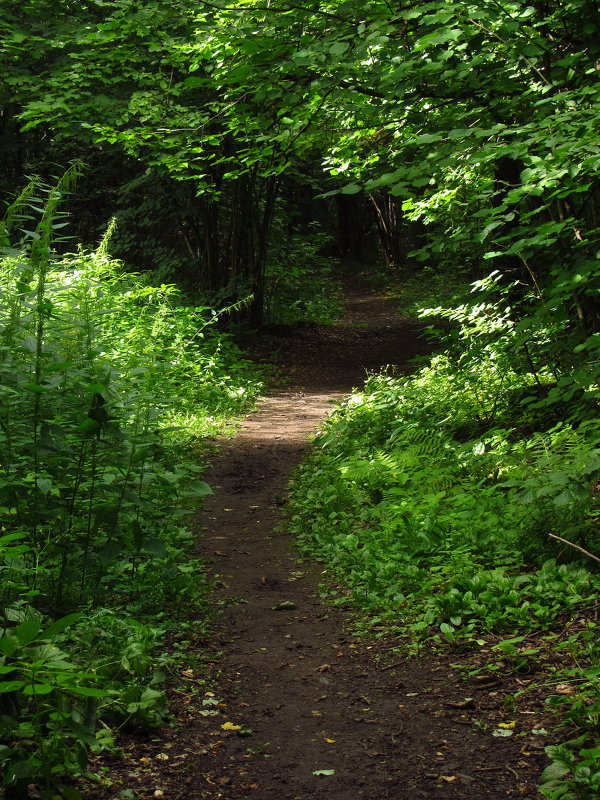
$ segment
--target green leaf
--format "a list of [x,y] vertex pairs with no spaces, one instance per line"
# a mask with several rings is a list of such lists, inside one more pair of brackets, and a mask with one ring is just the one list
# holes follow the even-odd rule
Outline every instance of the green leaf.
[[182,492],[182,495],[186,497],[202,497],[208,495],[213,494],[212,490],[208,484],[202,481],[194,481],[186,491]]
[[12,635],[5,635],[0,638],[0,652],[4,655],[9,657],[13,655],[18,648],[19,645],[17,639]]
[[14,777],[20,780],[31,778],[36,775],[37,775],[42,763],[38,758],[32,757],[16,762],[13,767],[13,771]]
[[42,626],[37,620],[26,620],[14,629],[14,634],[21,645],[26,645],[33,641],[38,635]]
[[582,749],[579,754],[582,758],[587,759],[600,759],[600,746],[586,749]]
[[347,195],[351,195],[356,194],[362,191],[362,187],[355,183],[351,183],[341,188],[340,193]]
[[144,551],[152,553],[160,558],[164,558],[167,554],[167,550],[165,544],[161,539],[155,537],[146,540],[143,542],[142,549]]
[[335,770],[333,769],[322,769],[318,770],[314,770],[312,774],[316,776],[330,776],[335,774]]
[[569,774],[570,768],[560,763],[554,762],[544,769],[541,776],[541,783],[545,783],[552,781],[559,780]]
[[23,348],[32,353],[35,353],[37,349],[37,340],[32,336],[28,336],[23,340],[22,345]]
[[52,480],[48,478],[39,478],[35,481],[41,493],[45,496],[47,496],[49,492],[52,487]]
[[36,683],[32,684],[27,684],[23,690],[23,694],[29,696],[45,695],[50,693],[54,690],[54,686],[48,683]]
[[83,434],[89,434],[97,432],[101,426],[99,422],[88,417],[76,427],[76,432]]
[[0,684],[0,694],[9,693],[20,689],[27,685],[25,681],[2,681]]
[[440,134],[422,134],[418,136],[412,141],[416,144],[427,144],[441,141],[442,137]]
[[86,697],[96,697],[98,698],[110,696],[110,693],[101,689],[91,687],[71,686],[67,687],[69,691],[74,694]]
[[282,611],[293,610],[297,609],[297,605],[291,601],[283,601],[272,607],[272,610],[277,611]]
[[60,633],[73,624],[81,619],[83,615],[80,613],[72,613],[57,620],[53,623],[40,634],[39,638],[43,640],[54,638],[58,633]]
[[329,51],[332,55],[340,55],[346,52],[349,48],[349,43],[345,41],[341,41],[335,43],[330,46]]

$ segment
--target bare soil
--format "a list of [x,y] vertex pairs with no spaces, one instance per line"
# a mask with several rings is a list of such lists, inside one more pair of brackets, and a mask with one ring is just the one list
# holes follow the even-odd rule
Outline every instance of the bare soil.
[[104,797],[119,798],[123,790],[135,791],[135,797],[180,800],[284,800],[427,799],[535,798],[544,744],[518,721],[511,737],[494,737],[491,730],[514,719],[504,699],[519,689],[518,677],[507,676],[483,683],[465,683],[450,665],[461,657],[437,651],[414,660],[398,654],[393,640],[364,640],[352,634],[352,613],[326,604],[318,596],[323,566],[299,562],[290,536],[278,530],[284,516],[285,494],[290,475],[309,446],[309,438],[337,400],[362,383],[366,371],[392,364],[409,371],[409,359],[429,350],[418,322],[397,316],[388,298],[370,296],[349,287],[345,322],[332,328],[279,329],[252,345],[257,352],[278,351],[277,358],[290,383],[264,399],[233,439],[224,440],[206,479],[215,490],[197,519],[200,532],[198,554],[208,562],[216,581],[215,599],[222,607],[211,639],[201,646],[214,654],[207,687],[202,670],[185,670],[170,691],[176,721],[145,737],[123,737],[123,759],[104,763],[109,770]]

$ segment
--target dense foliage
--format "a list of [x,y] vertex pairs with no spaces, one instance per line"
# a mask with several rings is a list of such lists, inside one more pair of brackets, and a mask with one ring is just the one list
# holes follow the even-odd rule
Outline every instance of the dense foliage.
[[[159,722],[167,707],[162,689],[167,662],[161,655],[160,642],[178,612],[203,603],[207,588],[202,565],[187,556],[193,538],[185,517],[210,489],[199,477],[203,467],[201,450],[193,454],[200,437],[215,433],[250,404],[260,387],[258,377],[226,335],[215,333],[211,309],[185,307],[174,286],[151,286],[106,255],[106,240],[98,250],[58,256],[48,248],[59,226],[57,207],[73,175],[73,169],[54,188],[31,184],[9,210],[2,227],[5,246],[0,261],[0,578],[0,762],[6,787],[22,792],[27,784],[38,783],[44,796],[54,796],[56,780],[85,768],[87,750],[106,746],[113,740],[105,723],[151,725]],[[76,797],[75,790],[66,788],[64,797]]]
[[[483,628],[547,626],[586,603],[597,581],[546,534],[553,533],[597,554],[597,414],[600,349],[599,93],[600,11],[592,0],[430,2],[241,0],[188,3],[181,0],[24,0],[0,5],[0,195],[9,208],[0,234],[2,250],[0,417],[5,598],[3,650],[9,739],[42,748],[81,712],[47,707],[35,698],[61,695],[70,708],[99,690],[96,677],[78,677],[59,651],[44,680],[35,685],[29,656],[81,623],[72,620],[44,630],[47,617],[145,585],[148,563],[164,575],[146,596],[160,603],[185,575],[176,574],[170,554],[182,546],[179,516],[185,500],[206,491],[175,446],[211,428],[222,412],[237,411],[256,388],[228,339],[212,334],[210,306],[250,307],[253,321],[331,320],[336,307],[322,298],[332,279],[326,255],[378,256],[391,272],[439,287],[476,280],[475,300],[438,313],[449,319],[453,346],[410,382],[377,376],[338,413],[321,438],[322,450],[302,479],[297,513],[310,527],[305,546],[329,555],[350,582],[357,601],[378,614],[401,611],[419,637],[436,624],[447,639],[473,638]],[[70,178],[41,198],[38,180],[16,200],[28,174],[46,179],[78,158],[88,166],[67,203],[75,233],[90,250],[71,255],[58,239],[57,203]],[[588,797],[594,750],[580,766],[557,749],[551,798]],[[0,750],[10,782],[24,781],[39,768],[39,755],[27,746]],[[12,728],[14,693],[20,694],[30,728]],[[98,251],[95,246],[114,214],[119,224]],[[127,277],[116,257],[150,278]],[[42,759],[60,772],[61,757]]]
[[[418,3],[392,8],[380,1],[291,4],[281,0],[266,5],[247,0],[225,4],[108,2],[28,1],[0,11],[4,151],[8,154],[6,189],[20,182],[22,172],[56,160],[82,156],[94,167],[86,210],[98,228],[97,210],[112,212],[115,188],[123,222],[120,248],[144,268],[159,267],[193,285],[238,292],[252,288],[257,320],[262,312],[265,270],[275,222],[304,235],[313,221],[338,236],[338,251],[357,252],[356,234],[375,226],[385,260],[398,268],[460,264],[481,277],[494,266],[510,278],[527,309],[539,312],[558,335],[579,325],[578,344],[594,353],[599,319],[597,249],[598,217],[598,8],[588,0],[531,4],[523,2]],[[311,197],[327,190],[339,194],[337,231],[327,214],[316,211]],[[372,209],[371,223],[364,223],[367,206]],[[537,318],[525,329],[533,336]]]
[[548,748],[556,763],[544,776],[544,793],[550,798],[595,798],[600,773],[598,713],[598,625],[595,615],[600,578],[598,568],[600,548],[598,482],[600,471],[600,434],[597,423],[597,384],[572,396],[562,394],[553,378],[553,364],[532,372],[513,344],[516,334],[506,307],[485,303],[485,311],[477,302],[446,313],[462,324],[447,336],[448,348],[410,378],[373,374],[362,389],[339,406],[316,439],[314,452],[296,477],[289,514],[303,553],[324,561],[341,587],[328,589],[333,601],[365,609],[374,628],[392,629],[416,643],[436,641],[456,649],[493,645],[503,661],[493,669],[522,667],[542,649],[523,639],[534,634],[566,651],[563,670],[552,677],[578,686],[572,698],[549,698],[564,714],[570,700],[567,722],[579,735],[572,748]]

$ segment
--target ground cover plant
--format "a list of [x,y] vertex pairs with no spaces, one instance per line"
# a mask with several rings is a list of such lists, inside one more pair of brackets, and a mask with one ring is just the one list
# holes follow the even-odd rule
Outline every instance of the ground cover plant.
[[211,488],[200,479],[205,459],[199,444],[250,405],[262,385],[257,370],[243,358],[229,336],[215,329],[216,314],[208,307],[187,307],[173,285],[154,286],[130,273],[107,255],[107,238],[94,253],[81,250],[59,255],[52,248],[64,223],[58,207],[78,171],[73,166],[55,186],[32,181],[10,207],[0,228],[0,578],[0,769],[6,791],[20,796],[31,785],[45,797],[79,797],[67,779],[85,770],[88,752],[112,745],[114,726],[155,726],[167,713],[163,686],[171,662],[163,654],[165,634],[189,607],[206,611],[207,583],[201,563],[188,556],[193,536],[185,518]]
[[334,602],[362,608],[375,629],[394,630],[415,647],[432,644],[462,652],[495,642],[496,663],[490,669],[518,669],[539,658],[544,647],[532,644],[530,637],[556,645],[565,658],[550,683],[573,688],[564,694],[548,689],[548,707],[557,709],[567,732],[554,734],[557,740],[570,736],[568,744],[547,748],[552,762],[542,777],[542,792],[549,798],[597,798],[600,761],[597,628],[598,556],[600,549],[598,479],[600,468],[597,376],[594,382],[589,364],[580,366],[577,392],[573,390],[573,370],[541,358],[551,345],[541,333],[526,352],[513,313],[494,278],[477,284],[474,299],[452,310],[435,310],[452,321],[442,351],[411,377],[377,373],[336,409],[315,440],[314,451],[294,480],[289,519],[302,553],[326,562],[333,585],[326,589]]

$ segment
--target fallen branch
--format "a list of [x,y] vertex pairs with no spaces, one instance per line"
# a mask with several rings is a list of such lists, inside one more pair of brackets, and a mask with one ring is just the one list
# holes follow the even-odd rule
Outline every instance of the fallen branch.
[[550,537],[560,541],[572,547],[599,563],[600,563],[600,558],[579,546],[557,535],[552,534],[548,534]]

